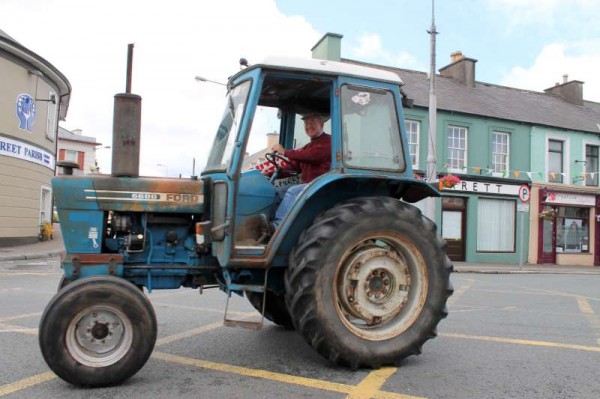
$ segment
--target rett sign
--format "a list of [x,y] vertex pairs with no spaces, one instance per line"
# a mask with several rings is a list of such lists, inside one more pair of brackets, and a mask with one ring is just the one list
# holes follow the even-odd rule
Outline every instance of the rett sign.
[[479,193],[496,195],[519,196],[520,185],[511,185],[498,183],[471,181],[463,180],[452,188],[444,188],[444,191],[457,191]]

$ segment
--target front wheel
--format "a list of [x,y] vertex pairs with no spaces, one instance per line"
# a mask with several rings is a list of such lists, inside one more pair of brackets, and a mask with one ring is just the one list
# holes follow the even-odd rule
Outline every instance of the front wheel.
[[436,335],[436,325],[447,315],[446,302],[452,291],[449,277],[453,267],[445,253],[445,242],[437,235],[435,224],[423,216],[417,208],[387,197],[355,198],[335,207],[318,217],[310,228],[304,231],[290,257],[290,266],[286,275],[286,301],[296,328],[317,351],[332,361],[352,367],[378,367],[388,364],[396,365],[407,356],[420,353],[423,343]]
[[157,328],[155,313],[147,297],[135,286],[125,280],[110,276],[97,276],[75,281],[62,288],[53,298],[47,306],[41,319],[39,331],[39,343],[44,358],[49,367],[62,379],[77,386],[98,387],[118,384],[135,374],[145,364],[152,352],[156,340]]

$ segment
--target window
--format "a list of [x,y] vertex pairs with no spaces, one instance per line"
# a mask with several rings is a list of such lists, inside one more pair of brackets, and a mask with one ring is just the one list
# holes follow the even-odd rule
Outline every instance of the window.
[[481,197],[478,202],[477,241],[477,251],[488,252],[515,252],[515,201],[511,200],[483,199]]
[[599,147],[595,145],[586,145],[586,161],[585,168],[586,172],[585,179],[585,186],[598,186],[598,161]]
[[563,183],[563,162],[564,142],[559,140],[549,140],[548,145],[548,181],[550,182]]
[[448,157],[447,161],[448,167],[451,171],[462,171],[465,167],[467,163],[467,129],[463,127],[449,126],[447,131],[448,153]]
[[40,208],[40,217],[39,222],[40,224],[46,222],[52,222],[51,205],[51,189],[43,186],[41,189]]
[[558,214],[556,220],[557,225],[556,248],[556,252],[580,253],[585,252],[589,252],[589,208],[567,207],[558,207]]
[[80,152],[73,150],[65,150],[64,160],[66,161],[75,162],[77,163],[78,161],[78,153]]
[[46,135],[50,140],[55,141],[55,134],[57,126],[58,99],[58,97],[55,92],[49,90],[48,99],[55,99],[52,101],[48,101]]
[[420,126],[420,122],[412,120],[407,120],[405,121],[407,140],[408,138],[408,145],[411,159],[411,163],[414,168],[419,168],[419,148]]
[[510,138],[508,133],[500,132],[492,132],[492,158],[493,168],[495,173],[506,173],[509,169],[509,140]]
[[395,102],[392,92],[380,90],[371,90],[343,85],[342,90],[342,122],[344,163],[351,167],[381,169],[396,171],[403,171],[405,167]]

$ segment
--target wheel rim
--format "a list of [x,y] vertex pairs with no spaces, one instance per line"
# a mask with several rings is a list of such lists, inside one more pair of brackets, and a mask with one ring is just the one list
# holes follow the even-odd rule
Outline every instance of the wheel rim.
[[428,290],[426,265],[420,251],[406,238],[391,233],[372,235],[362,239],[345,253],[338,265],[336,277],[334,281],[338,316],[351,332],[359,337],[374,341],[387,339],[397,336],[410,327],[423,309]]
[[81,364],[92,367],[105,367],[114,364],[124,357],[131,348],[133,338],[131,321],[117,308],[106,306],[94,306],[78,313],[70,322],[67,330],[66,347],[72,357]]

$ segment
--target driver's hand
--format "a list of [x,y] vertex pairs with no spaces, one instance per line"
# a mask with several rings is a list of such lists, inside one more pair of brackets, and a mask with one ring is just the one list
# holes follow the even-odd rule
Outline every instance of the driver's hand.
[[285,150],[283,146],[280,144],[276,144],[270,149],[273,151],[281,155],[283,155]]

